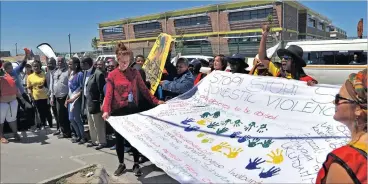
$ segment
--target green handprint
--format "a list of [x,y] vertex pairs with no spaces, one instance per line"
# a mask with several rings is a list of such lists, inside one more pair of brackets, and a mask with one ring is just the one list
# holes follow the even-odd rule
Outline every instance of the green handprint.
[[229,129],[225,127],[221,129],[217,129],[216,134],[221,134],[227,132]]
[[218,111],[213,114],[213,118],[218,118],[220,115],[220,111]]
[[252,142],[250,139],[248,142],[248,147],[255,147],[258,143],[260,140],[259,138],[253,138]]
[[226,120],[220,124],[226,126],[229,122],[230,124],[232,120],[230,119],[228,119]]
[[211,128],[215,129],[215,127],[219,126],[219,123],[215,122],[211,122],[207,127],[207,128]]
[[271,140],[273,139],[267,139],[269,140],[265,140],[263,143],[259,143],[261,144],[263,148],[268,148],[274,141]]
[[253,128],[251,127],[255,127],[256,123],[254,122],[252,122],[247,125],[250,127],[244,126],[244,130],[247,131],[249,131]]
[[234,126],[233,124],[234,127],[238,127],[242,124],[243,124],[240,119],[235,121],[234,122]]
[[[259,133],[264,133],[262,132],[269,130],[267,128],[267,124],[262,124],[258,130],[256,131]],[[263,130],[264,129],[266,130]]]

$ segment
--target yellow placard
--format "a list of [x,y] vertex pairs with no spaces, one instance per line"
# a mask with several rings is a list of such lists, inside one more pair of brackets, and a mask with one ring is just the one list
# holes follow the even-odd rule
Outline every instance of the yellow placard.
[[172,36],[164,33],[161,33],[156,40],[156,41],[151,50],[143,66],[143,68],[145,71],[147,80],[151,83],[151,87],[150,91],[153,95],[154,94],[158,86],[161,79],[162,73],[164,69],[165,64],[170,48],[171,43],[173,40]]

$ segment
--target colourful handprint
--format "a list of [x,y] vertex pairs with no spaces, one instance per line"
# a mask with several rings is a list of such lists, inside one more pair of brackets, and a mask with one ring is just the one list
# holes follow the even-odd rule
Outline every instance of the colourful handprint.
[[241,136],[241,132],[237,131],[239,132],[235,132],[230,135],[230,138],[235,138],[239,136],[240,134]]
[[260,169],[260,167],[256,167],[260,164],[261,164],[265,162],[265,160],[262,161],[262,159],[258,157],[256,158],[252,161],[253,160],[249,159],[249,163],[248,164],[245,168],[249,170]]
[[188,132],[195,131],[200,129],[200,127],[196,126],[188,126],[190,127],[186,127],[184,130]]
[[216,134],[221,134],[227,132],[229,129],[225,127],[221,128],[223,129],[217,129]]
[[260,178],[268,178],[273,176],[278,175],[278,173],[282,170],[279,168],[275,168],[275,166],[274,166],[267,171],[268,172],[263,172],[263,169],[262,171],[259,175]]
[[242,153],[243,149],[241,148],[237,148],[239,149],[232,148],[234,149],[230,149],[228,154],[224,153],[224,155],[225,155],[229,158],[236,158],[241,151]]
[[218,126],[219,126],[219,123],[215,122],[211,122],[208,126],[207,124],[207,128],[213,128],[213,129]]
[[232,120],[230,119],[228,119],[226,120],[220,124],[226,126],[229,122],[230,124]]
[[186,118],[185,120],[181,121],[181,124],[188,125],[189,125],[190,122],[194,122],[194,119],[192,118],[188,119],[190,118]]
[[206,119],[202,119],[202,120],[197,121],[197,124],[202,125],[202,126],[206,124],[207,120],[206,122]]
[[233,124],[234,127],[238,127],[242,124],[243,124],[240,119],[235,121],[234,122],[234,126]]
[[220,111],[216,111],[213,115],[213,118],[218,118],[220,115]]
[[212,113],[206,112],[204,113],[199,117],[204,118],[206,118],[212,115],[210,114]]
[[213,141],[213,139],[211,138],[206,138],[201,141],[203,143],[212,143]]
[[200,133],[196,136],[199,138],[203,137],[204,136],[208,134],[201,132],[203,133]]
[[231,149],[231,145],[226,142],[221,142],[221,143],[212,147],[211,150],[217,152],[221,152],[219,151],[223,148]]
[[261,140],[258,138],[253,138],[252,142],[250,139],[248,142],[248,147],[254,147],[258,144],[260,143],[257,143]]
[[283,150],[280,151],[279,149],[276,149],[276,153],[273,151],[271,151],[271,154],[267,154],[267,156],[268,156],[273,160],[269,161],[266,161],[266,162],[274,164],[278,164],[282,163],[284,159],[282,154],[283,152]]
[[268,148],[274,141],[271,140],[273,139],[267,139],[269,140],[265,140],[263,143],[259,143],[261,144],[263,148]]
[[239,143],[242,143],[248,140],[250,140],[250,135],[244,135],[246,136],[239,137],[238,140]]

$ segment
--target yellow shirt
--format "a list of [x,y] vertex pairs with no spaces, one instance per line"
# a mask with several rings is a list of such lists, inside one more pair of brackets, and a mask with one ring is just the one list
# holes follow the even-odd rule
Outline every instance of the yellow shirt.
[[32,96],[35,100],[46,99],[48,98],[47,94],[47,90],[44,86],[44,85],[46,78],[44,73],[42,72],[39,74],[33,73],[27,77],[27,87],[28,89],[32,89]]

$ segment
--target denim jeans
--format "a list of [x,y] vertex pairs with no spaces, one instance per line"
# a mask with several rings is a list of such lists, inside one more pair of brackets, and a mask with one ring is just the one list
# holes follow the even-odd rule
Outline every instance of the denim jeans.
[[68,104],[69,120],[79,139],[84,138],[84,127],[83,122],[80,115],[81,115],[81,99],[79,98],[74,102],[73,107],[73,108],[70,112],[71,104]]

